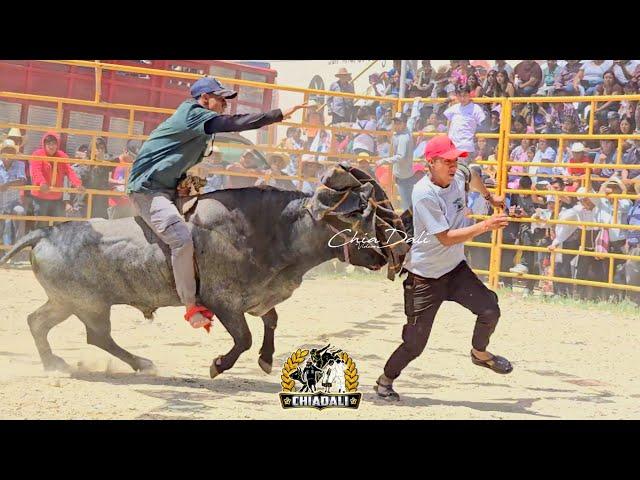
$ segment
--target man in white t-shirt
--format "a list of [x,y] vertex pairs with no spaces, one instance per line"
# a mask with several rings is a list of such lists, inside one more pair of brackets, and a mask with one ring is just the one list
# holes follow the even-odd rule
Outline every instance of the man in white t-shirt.
[[[415,185],[412,196],[414,236],[403,270],[409,273],[403,284],[407,322],[403,327],[402,338],[403,342],[391,355],[384,368],[384,372],[377,380],[376,392],[383,398],[396,400],[400,397],[393,389],[393,382],[407,365],[421,354],[427,343],[437,311],[444,301],[453,301],[472,311],[477,317],[472,340],[471,358],[473,363],[503,374],[511,372],[512,367],[508,359],[486,352],[490,337],[497,325],[500,314],[497,295],[483,284],[467,264],[464,252],[464,243],[483,233],[503,228],[508,225],[508,217],[502,212],[470,226],[465,226],[466,185],[468,177],[458,168],[457,158],[466,156],[466,152],[459,150],[447,136],[441,135],[432,138],[426,145],[425,154],[431,177],[426,176]],[[495,207],[504,208],[504,198],[493,195],[487,190],[478,174],[472,172],[468,187],[478,192]]]
[[456,94],[458,103],[448,108],[444,114],[448,121],[448,135],[458,149],[468,153],[460,162],[467,164],[466,158],[472,159],[475,158],[475,150],[474,139],[476,131],[479,125],[485,120],[486,116],[481,106],[472,102],[470,95],[470,88],[466,85],[457,87]]

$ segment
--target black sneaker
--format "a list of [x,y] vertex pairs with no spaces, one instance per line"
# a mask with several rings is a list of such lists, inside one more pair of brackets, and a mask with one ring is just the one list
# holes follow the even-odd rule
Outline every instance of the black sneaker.
[[373,387],[379,397],[392,401],[398,401],[400,398],[399,394],[393,390],[393,387],[378,383]]

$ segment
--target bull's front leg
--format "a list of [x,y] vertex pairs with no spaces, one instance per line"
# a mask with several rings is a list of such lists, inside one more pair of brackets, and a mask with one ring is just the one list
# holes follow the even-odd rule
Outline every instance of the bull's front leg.
[[231,368],[236,362],[240,355],[251,347],[252,339],[245,317],[243,313],[226,312],[216,311],[216,315],[232,337],[234,342],[232,349],[226,354],[218,357],[213,361],[210,367],[210,377],[214,378],[221,373]]
[[261,317],[264,324],[264,336],[262,346],[259,352],[259,357],[258,362],[261,369],[268,374],[272,372],[273,355],[275,350],[274,343],[274,333],[277,326],[278,315],[274,307],[271,310]]

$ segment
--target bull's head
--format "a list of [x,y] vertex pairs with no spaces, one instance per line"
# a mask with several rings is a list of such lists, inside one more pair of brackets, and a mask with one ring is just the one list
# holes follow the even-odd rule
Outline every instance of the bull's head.
[[364,172],[345,164],[339,164],[327,173],[307,205],[314,219],[325,223],[333,233],[329,245],[339,249],[339,258],[351,264],[377,270],[388,263],[388,278],[392,279],[400,269],[409,247],[405,241],[404,228],[400,217],[395,213],[387,196],[378,183]]

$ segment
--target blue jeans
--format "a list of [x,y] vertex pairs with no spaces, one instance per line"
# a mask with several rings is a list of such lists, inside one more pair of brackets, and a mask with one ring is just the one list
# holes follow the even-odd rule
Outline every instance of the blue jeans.
[[410,208],[412,204],[411,200],[413,188],[415,182],[413,176],[406,179],[396,178],[396,183],[401,200],[401,207],[403,211]]
[[[12,245],[20,238],[24,235],[26,225],[24,220],[12,220],[8,219],[0,222],[0,228],[2,231],[2,241],[4,245]],[[16,205],[12,208],[8,209],[8,213],[16,215],[25,215],[26,213],[25,209],[20,205]]]
[[538,89],[537,87],[529,86],[530,87],[518,88],[518,95],[521,96],[530,96],[536,93]]

